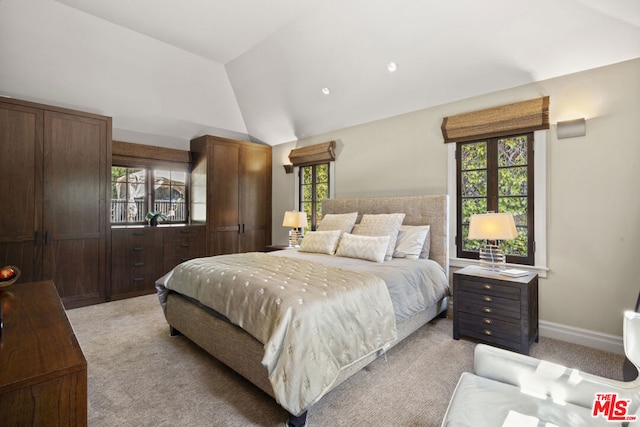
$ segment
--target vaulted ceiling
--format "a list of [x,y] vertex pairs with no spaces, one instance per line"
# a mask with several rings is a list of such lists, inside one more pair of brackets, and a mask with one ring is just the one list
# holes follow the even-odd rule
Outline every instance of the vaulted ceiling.
[[[224,65],[249,135],[272,145],[511,87],[640,57],[640,1],[636,0],[393,0],[56,0],[81,11]],[[392,61],[398,68],[389,72]]]

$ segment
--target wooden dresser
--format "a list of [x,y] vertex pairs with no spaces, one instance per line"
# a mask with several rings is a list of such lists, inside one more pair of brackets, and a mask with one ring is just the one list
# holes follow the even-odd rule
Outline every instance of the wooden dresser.
[[190,259],[205,256],[205,225],[176,225],[174,226],[142,227],[138,226],[112,228],[112,266],[110,299],[115,300],[149,294],[155,292],[155,281],[160,278],[180,263]]
[[531,343],[538,340],[538,275],[530,272],[525,276],[513,278],[476,266],[469,266],[454,272],[453,289],[453,337],[458,340],[462,334],[486,343],[515,350],[528,355]]
[[4,325],[0,339],[0,425],[36,426],[49,425],[63,426],[87,426],[87,363],[69,322],[56,289],[52,281],[17,283],[0,292],[0,304],[2,304]]

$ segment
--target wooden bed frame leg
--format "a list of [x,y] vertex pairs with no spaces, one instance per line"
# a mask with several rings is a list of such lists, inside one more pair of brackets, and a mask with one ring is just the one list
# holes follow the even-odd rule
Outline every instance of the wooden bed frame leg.
[[287,427],[306,427],[307,411],[306,411],[299,416],[290,415]]

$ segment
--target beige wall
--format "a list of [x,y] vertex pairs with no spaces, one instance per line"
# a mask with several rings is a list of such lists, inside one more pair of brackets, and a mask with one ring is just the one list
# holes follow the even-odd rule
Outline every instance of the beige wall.
[[[294,175],[286,175],[282,166],[290,149],[334,139],[338,142],[335,178],[336,197],[419,194],[441,194],[447,192],[447,150],[439,127],[444,116],[520,101],[546,95],[550,96],[550,120],[552,125],[547,137],[547,201],[548,277],[540,281],[540,319],[565,325],[613,335],[622,335],[622,311],[633,308],[640,286],[640,279],[635,267],[640,239],[640,199],[638,187],[640,168],[640,59],[510,89],[332,132],[274,147],[273,196],[273,243],[286,243],[287,230],[278,222],[285,210],[294,207]],[[555,122],[579,117],[587,118],[587,135],[579,138],[556,140]]]

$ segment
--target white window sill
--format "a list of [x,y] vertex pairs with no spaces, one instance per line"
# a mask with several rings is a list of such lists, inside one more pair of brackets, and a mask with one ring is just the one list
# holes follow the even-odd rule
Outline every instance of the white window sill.
[[[549,268],[545,266],[533,266],[527,265],[506,263],[504,267],[510,268],[514,268],[528,271],[532,272],[537,273],[539,278],[546,278]],[[471,265],[477,265],[479,264],[478,260],[469,259],[463,258],[449,258],[449,267],[460,268],[465,267]]]

